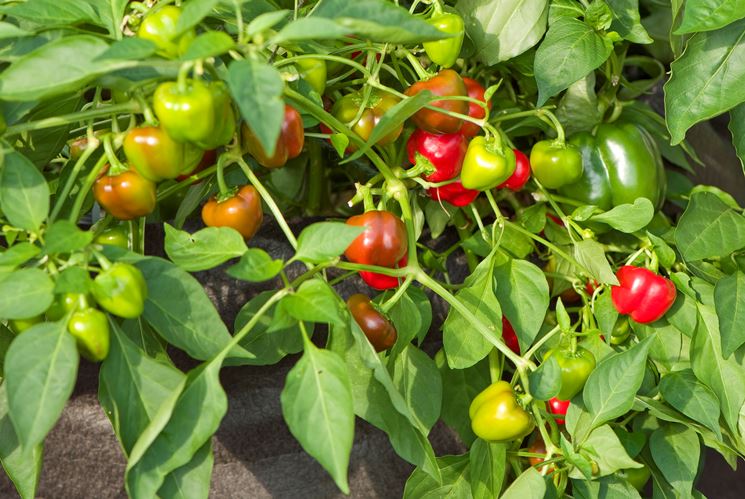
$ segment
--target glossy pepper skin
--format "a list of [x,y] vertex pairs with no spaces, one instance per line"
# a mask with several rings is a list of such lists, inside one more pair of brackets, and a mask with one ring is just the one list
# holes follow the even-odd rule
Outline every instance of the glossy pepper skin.
[[513,174],[503,183],[497,186],[499,188],[506,188],[516,192],[521,190],[530,178],[531,172],[531,168],[529,160],[527,156],[517,149],[513,149],[516,165]]
[[420,155],[427,159],[435,168],[435,172],[422,177],[429,182],[436,183],[452,179],[460,173],[468,145],[466,138],[459,133],[453,134],[433,134],[417,128],[412,134],[407,142],[408,159],[413,164],[417,164],[417,156]]
[[78,310],[82,310],[88,307],[88,295],[80,293],[65,293],[60,295],[56,295],[55,299],[45,313],[47,320],[52,321],[57,321],[61,319],[71,312]]
[[232,102],[227,86],[221,81],[214,81],[209,83],[208,88],[212,95],[213,107],[213,116],[214,128],[211,134],[205,139],[195,141],[196,145],[205,150],[214,150],[221,146],[228,144],[233,138],[236,128],[236,117],[233,109]]
[[583,173],[576,181],[562,186],[559,190],[560,195],[606,210],[621,204],[633,203],[637,198],[644,197],[650,200],[655,208],[660,208],[664,201],[667,182],[662,159],[654,139],[641,127],[628,123],[599,124],[594,134],[584,132],[573,136],[569,141],[582,153]]
[[561,375],[562,385],[557,397],[562,400],[569,400],[582,390],[587,379],[595,367],[596,361],[593,353],[581,346],[577,346],[574,354],[567,348],[558,347],[550,350],[544,356],[544,361],[553,356],[558,363],[561,369]]
[[[364,97],[359,91],[342,96],[333,106],[331,112],[339,121],[349,125],[352,131],[365,141],[369,139],[373,130],[386,112],[398,103],[399,99],[391,95],[377,92],[372,92],[362,113],[356,122],[353,121],[357,116],[359,108],[364,104]],[[403,123],[401,125],[379,140],[377,144],[383,146],[393,143],[398,139],[403,129]],[[356,149],[355,145],[349,145],[348,151]]]
[[531,151],[529,160],[533,175],[543,186],[549,189],[556,189],[575,182],[581,177],[583,170],[582,154],[574,144],[568,143],[563,145],[551,140],[544,140],[535,143]]
[[368,297],[362,294],[353,294],[347,301],[347,305],[353,317],[377,352],[381,352],[390,348],[395,344],[397,337],[397,332],[393,324],[380,312],[375,308]]
[[535,425],[532,416],[519,405],[513,390],[509,383],[505,381],[497,381],[476,396],[470,405],[469,412],[472,430],[479,438],[491,442],[506,442],[521,438],[530,433]]
[[[486,89],[477,81],[471,78],[462,77],[467,90],[468,97],[485,102],[484,94]],[[479,134],[482,128],[477,125],[467,121],[463,121],[460,133],[467,137],[473,137]],[[485,117],[485,110],[479,105],[472,102],[468,102],[468,115],[473,118],[481,119]],[[488,109],[491,109],[492,105],[491,100],[487,103]]]
[[259,164],[267,168],[277,168],[285,165],[289,159],[297,157],[302,151],[304,143],[304,132],[302,119],[300,113],[289,105],[285,105],[285,112],[279,136],[276,143],[275,150],[272,156],[269,156],[264,149],[259,140],[244,122],[242,128],[243,148],[254,157]]
[[110,344],[110,333],[108,321],[106,314],[94,308],[86,308],[73,313],[67,325],[68,332],[75,338],[77,343],[79,352],[86,358],[94,362],[98,362],[104,360],[108,355]]
[[153,182],[158,182],[165,179],[172,179],[190,173],[200,161],[203,155],[203,151],[189,143],[176,142],[161,127],[142,127],[132,129],[127,133],[123,145],[124,152],[130,165],[134,166],[141,176]]
[[40,323],[43,319],[43,315],[39,315],[30,318],[24,319],[13,319],[8,321],[8,324],[12,332],[17,335],[22,333],[30,328],[35,325]]
[[[549,412],[556,416],[565,416],[570,404],[570,400],[562,400],[556,397],[553,397],[548,400]],[[562,418],[555,418],[556,424],[565,424],[565,420]]]
[[[398,287],[400,283],[398,277],[367,271],[360,271],[359,274],[362,280],[369,286],[376,290],[381,291]],[[408,262],[407,254],[400,260],[395,267],[401,268],[406,266]]]
[[139,269],[127,263],[117,262],[99,273],[93,281],[92,293],[97,303],[105,310],[114,315],[125,318],[137,318],[142,314],[147,293],[147,287],[144,277]]
[[442,12],[431,17],[427,22],[442,32],[453,35],[453,37],[431,42],[424,42],[423,47],[430,60],[444,68],[450,68],[456,61],[460,53],[465,31],[464,26],[464,22],[461,16],[455,13],[447,12]]
[[506,317],[502,316],[502,337],[506,345],[516,354],[520,355],[520,348],[518,339],[515,331],[513,327]]
[[147,215],[153,211],[156,205],[156,187],[154,183],[144,178],[133,168],[120,174],[113,176],[105,174],[98,178],[94,185],[94,196],[96,200],[106,211],[119,220],[129,220]]
[[462,182],[460,180],[438,187],[434,187],[427,190],[428,195],[435,201],[445,201],[457,207],[467,206],[477,198],[480,193],[480,191],[463,187]]
[[379,210],[373,210],[349,218],[346,222],[348,225],[364,227],[364,231],[345,249],[345,255],[350,262],[392,268],[407,254],[408,237],[404,223],[397,216],[390,212]]
[[198,143],[210,140],[214,133],[216,125],[215,120],[215,105],[213,92],[206,83],[200,80],[186,80],[184,87],[180,88],[178,82],[164,82],[157,87],[153,96],[153,109],[160,122],[160,126],[176,141]]
[[[426,89],[438,96],[448,97],[453,96],[467,96],[467,90],[462,78],[455,71],[448,69],[443,69],[433,77],[413,84],[407,89],[404,94],[411,97]],[[413,115],[411,119],[417,127],[432,133],[455,133],[459,131],[463,123],[462,119],[446,115],[438,111],[422,108]],[[468,111],[468,102],[464,100],[437,100],[429,104],[443,110],[466,115]]]
[[621,268],[615,273],[620,285],[611,287],[611,296],[614,307],[621,314],[629,315],[633,320],[639,323],[649,323],[658,320],[670,309],[676,298],[676,289],[672,281],[645,268],[627,265]]
[[152,42],[158,47],[158,54],[168,58],[175,58],[185,51],[189,44],[196,37],[193,28],[180,35],[176,29],[181,13],[181,9],[175,6],[167,5],[153,12],[143,19],[137,31],[137,36]]
[[490,189],[509,179],[515,171],[516,164],[513,150],[502,146],[501,141],[496,135],[488,143],[485,137],[480,136],[472,139],[468,146],[461,173],[461,181],[464,187],[481,191]]
[[114,226],[106,229],[93,240],[96,244],[116,246],[125,249],[129,249],[129,233],[127,229],[122,226]]
[[327,68],[325,60],[318,58],[302,58],[295,61],[299,74],[321,97],[325,91],[327,80]]
[[247,240],[255,234],[263,220],[263,213],[260,196],[255,188],[250,185],[245,185],[239,189],[235,195],[219,203],[213,196],[202,208],[202,219],[207,227],[230,227],[236,230]]

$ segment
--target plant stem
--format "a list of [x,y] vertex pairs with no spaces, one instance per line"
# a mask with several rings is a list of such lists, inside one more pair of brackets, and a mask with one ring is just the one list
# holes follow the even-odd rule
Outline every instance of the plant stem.
[[57,127],[68,124],[121,113],[137,113],[141,112],[140,105],[135,101],[131,101],[127,103],[101,107],[94,109],[76,112],[29,122],[21,123],[9,127],[3,136],[7,137],[17,135],[25,132]]

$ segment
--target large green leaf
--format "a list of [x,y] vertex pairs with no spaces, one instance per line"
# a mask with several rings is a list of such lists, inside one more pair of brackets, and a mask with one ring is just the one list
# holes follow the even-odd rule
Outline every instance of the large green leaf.
[[535,45],[542,37],[546,29],[549,2],[545,0],[460,0],[455,6],[464,18],[467,33],[475,48],[475,56],[486,65],[492,65],[512,58],[521,54]]
[[46,218],[49,210],[49,188],[44,177],[29,159],[17,152],[12,152],[3,156],[2,161],[2,170],[0,170],[0,207],[10,223],[17,227],[30,231],[37,231],[42,223]]
[[738,271],[718,281],[715,286],[715,303],[719,324],[722,347],[722,355],[727,358],[745,343],[745,330],[742,326],[745,322],[745,273]]
[[743,103],[731,110],[729,128],[732,135],[732,140],[745,172],[745,103]]
[[679,424],[667,424],[652,433],[649,443],[650,452],[658,468],[679,497],[689,497],[692,492],[694,480],[698,472],[701,449],[698,436],[695,430]]
[[0,314],[0,318],[7,319],[27,319],[43,313],[51,304],[53,300],[54,283],[47,273],[38,268],[24,268],[5,274],[0,274]]
[[694,261],[716,257],[724,257],[735,251],[745,247],[745,217],[729,206],[713,193],[707,192],[699,192],[691,196],[688,207],[680,219],[675,232],[675,241],[680,252],[687,261]]
[[36,490],[40,476],[42,461],[42,445],[40,444],[33,448],[30,452],[23,449],[10,419],[7,394],[7,383],[1,383],[0,388],[0,461],[9,478],[13,481],[17,491],[22,499],[33,499],[36,495]]
[[625,39],[634,43],[647,44],[653,41],[641,23],[639,9],[639,0],[606,0],[613,13],[613,21],[611,25],[611,29],[616,31]]
[[469,481],[469,475],[470,463],[468,454],[460,456],[446,456],[437,458],[437,463],[442,475],[442,481],[435,480],[430,474],[419,468],[415,469],[410,476],[406,483],[403,496],[404,499],[435,498],[448,498],[469,499],[473,498]]
[[671,64],[671,77],[664,86],[665,98],[665,114],[673,145],[683,140],[688,129],[695,124],[718,115],[745,101],[745,86],[741,85],[745,77],[745,18],[716,31],[697,33],[689,39],[684,53]]
[[735,21],[745,18],[745,3],[741,0],[686,0],[681,24],[675,31],[676,34],[683,34],[715,30],[725,26]]

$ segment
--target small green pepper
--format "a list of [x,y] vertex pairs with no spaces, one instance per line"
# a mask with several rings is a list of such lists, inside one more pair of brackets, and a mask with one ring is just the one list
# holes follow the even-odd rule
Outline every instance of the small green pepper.
[[463,187],[481,191],[490,189],[499,185],[511,177],[516,167],[516,161],[514,151],[508,147],[503,147],[499,136],[495,135],[489,143],[484,137],[479,136],[472,139],[468,146],[461,171],[461,180]]
[[92,292],[97,303],[109,313],[125,318],[136,318],[142,314],[147,293],[147,286],[141,271],[130,264],[118,262],[100,272],[93,281]]
[[534,144],[530,154],[530,164],[534,177],[545,187],[549,189],[555,189],[577,181],[582,175],[583,169],[582,156],[579,150],[573,144],[564,144],[551,140],[543,140]]

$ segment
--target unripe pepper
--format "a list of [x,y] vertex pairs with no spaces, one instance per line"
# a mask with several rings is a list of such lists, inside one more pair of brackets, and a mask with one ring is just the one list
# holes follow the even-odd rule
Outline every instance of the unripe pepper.
[[441,12],[431,17],[427,22],[442,32],[456,36],[440,40],[422,43],[424,48],[431,61],[445,68],[451,67],[456,61],[460,53],[465,32],[463,20],[461,16],[455,13],[447,12]]
[[232,100],[226,85],[221,81],[213,81],[207,86],[212,95],[213,107],[213,116],[214,128],[211,134],[200,140],[195,141],[196,145],[205,150],[214,150],[221,146],[228,144],[233,138],[236,128],[236,116],[232,104]]
[[[478,82],[472,78],[462,77],[467,90],[468,97],[485,102],[485,88]],[[464,120],[461,128],[460,133],[467,137],[473,137],[479,134],[482,128],[477,125]],[[468,102],[468,115],[473,118],[480,119],[485,118],[485,110],[479,105],[472,102]],[[491,100],[487,103],[488,109],[491,109],[492,105]]]
[[73,313],[67,325],[68,332],[75,338],[77,343],[79,352],[86,358],[94,362],[98,362],[104,360],[108,355],[110,343],[110,333],[108,321],[106,314],[94,308],[86,308]]
[[172,139],[162,128],[149,126],[131,129],[127,134],[124,141],[123,148],[128,161],[139,172],[141,176],[153,182],[158,182],[165,179],[172,179],[190,173],[200,161],[203,155],[203,151],[190,143],[178,142]]
[[299,74],[319,95],[323,95],[326,87],[327,79],[327,68],[325,59],[315,58],[302,58],[295,61]]
[[473,431],[479,438],[491,442],[506,442],[524,437],[532,431],[534,424],[533,417],[520,406],[513,390],[509,383],[505,381],[497,381],[476,396],[469,407],[469,415],[471,419],[471,426]]
[[508,147],[503,147],[499,135],[494,135],[489,142],[482,136],[473,138],[468,146],[461,173],[461,181],[464,187],[481,191],[488,190],[509,179],[516,169],[515,155],[512,149]]
[[457,207],[467,206],[477,198],[480,192],[480,191],[463,187],[462,182],[459,180],[452,183],[437,187],[434,187],[427,190],[428,195],[435,201],[445,201]]
[[395,344],[397,337],[397,332],[393,324],[379,311],[374,306],[368,297],[362,294],[353,294],[347,301],[347,305],[353,317],[377,352],[383,351],[390,348]]
[[645,268],[628,265],[621,267],[616,273],[619,285],[611,287],[611,294],[613,305],[619,313],[628,315],[638,323],[649,323],[660,319],[672,306],[676,297],[676,289],[672,281]]
[[[406,89],[405,94],[410,97],[427,90],[438,96],[448,97],[453,96],[467,97],[467,90],[462,78],[455,71],[448,69],[443,69],[436,75],[428,79],[417,82]],[[455,133],[459,131],[463,123],[462,119],[444,114],[438,111],[422,108],[413,115],[411,119],[417,127],[432,133]],[[464,100],[437,100],[429,104],[445,111],[463,114],[468,114],[468,102]]]
[[60,295],[56,295],[55,299],[45,313],[47,320],[52,321],[57,321],[61,319],[71,312],[84,309],[88,307],[88,295],[81,293],[65,293]]
[[208,227],[230,227],[236,230],[247,240],[255,234],[263,220],[263,212],[261,204],[261,199],[256,189],[250,185],[245,185],[233,196],[220,201],[213,197],[203,206],[201,214],[204,222]]
[[573,353],[569,348],[559,347],[549,350],[544,356],[544,361],[551,357],[554,357],[561,369],[561,388],[557,396],[560,400],[569,400],[582,390],[590,374],[595,369],[596,361],[594,355],[588,349],[578,345]]
[[104,174],[97,179],[94,185],[94,198],[106,211],[119,220],[129,220],[147,215],[153,211],[156,205],[156,187],[154,183],[144,178],[134,169],[130,169],[119,174],[113,175]]
[[452,179],[460,173],[468,145],[465,137],[459,133],[451,134],[434,134],[418,129],[412,133],[407,143],[408,160],[413,164],[417,164],[417,156],[421,156],[430,162],[435,169],[434,173],[422,176],[427,182],[437,183]]
[[129,249],[129,232],[124,226],[115,226],[106,229],[93,240],[96,244],[116,246],[125,249]]
[[93,281],[92,293],[96,301],[103,309],[112,314],[125,318],[137,318],[142,314],[147,293],[147,287],[144,277],[139,269],[127,263],[117,262],[100,272]]
[[530,164],[534,177],[545,187],[549,189],[555,189],[575,182],[581,177],[583,170],[582,156],[578,148],[571,144],[564,144],[551,140],[543,140],[534,144],[530,154]]
[[267,168],[277,168],[285,165],[289,159],[297,157],[302,151],[304,143],[304,132],[302,119],[300,113],[289,105],[285,105],[285,113],[273,155],[268,155],[258,138],[248,126],[244,123],[242,127],[242,136],[244,149],[254,157],[259,164]]
[[163,82],[156,88],[153,98],[153,109],[160,122],[161,127],[176,141],[198,143],[210,140],[215,132],[215,108],[214,95],[209,86],[200,80],[187,80],[181,85],[176,82]]
[[[359,109],[365,102],[362,93],[354,92],[345,95],[333,105],[331,112],[338,120],[348,125],[359,137],[365,141],[369,139],[375,127],[389,109],[399,103],[399,99],[389,94],[378,92],[372,92],[363,111],[355,123],[354,119],[358,116]],[[377,144],[383,146],[394,143],[400,135],[403,129],[403,123],[388,134],[379,140]],[[350,144],[348,151],[356,150],[356,146]]]
[[156,10],[145,17],[139,27],[137,33],[137,37],[151,41],[158,47],[158,54],[162,55],[169,58],[175,58],[185,51],[188,46],[195,36],[195,32],[192,28],[182,34],[178,34],[177,27],[181,12],[181,8],[171,5],[166,5]]

